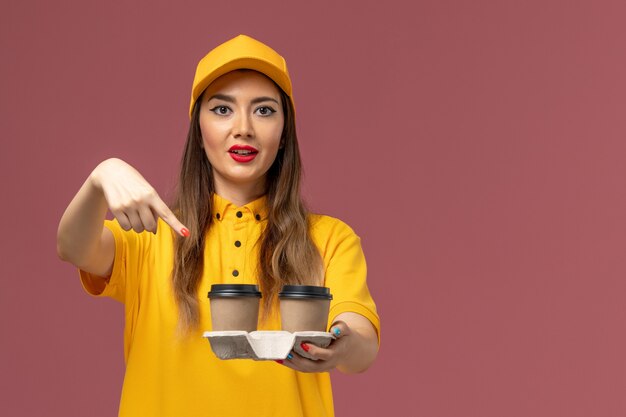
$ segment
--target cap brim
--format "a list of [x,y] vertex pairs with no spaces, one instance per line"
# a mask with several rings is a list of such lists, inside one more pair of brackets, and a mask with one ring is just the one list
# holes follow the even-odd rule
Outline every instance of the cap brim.
[[208,86],[219,77],[232,71],[240,69],[248,69],[257,71],[267,76],[271,79],[290,97],[292,96],[291,85],[290,81],[282,70],[278,69],[272,64],[256,57],[242,57],[237,59],[227,62],[210,71],[206,76],[196,83],[192,92],[192,98],[190,103],[189,114],[191,116],[196,101]]

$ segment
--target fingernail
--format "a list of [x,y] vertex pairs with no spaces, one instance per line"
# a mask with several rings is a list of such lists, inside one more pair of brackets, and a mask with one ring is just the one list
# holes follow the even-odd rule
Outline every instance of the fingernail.
[[306,352],[308,352],[310,348],[309,347],[308,345],[303,342],[302,344],[301,342],[301,345],[302,349]]
[[339,328],[334,328],[333,333],[336,335],[334,336],[339,336],[341,332]]
[[275,362],[280,363],[278,364],[283,364],[283,360],[275,360]]
[[293,356],[290,352],[287,357],[287,359],[293,359]]
[[181,230],[181,234],[185,237],[189,237],[190,233],[188,229],[186,228],[182,228]]

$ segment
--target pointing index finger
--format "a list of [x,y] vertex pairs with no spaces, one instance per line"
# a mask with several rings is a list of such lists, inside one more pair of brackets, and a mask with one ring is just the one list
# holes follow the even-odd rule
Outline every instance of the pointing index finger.
[[181,223],[178,219],[165,203],[162,201],[158,195],[155,195],[152,205],[156,214],[160,217],[182,237],[188,237],[190,233],[187,227]]

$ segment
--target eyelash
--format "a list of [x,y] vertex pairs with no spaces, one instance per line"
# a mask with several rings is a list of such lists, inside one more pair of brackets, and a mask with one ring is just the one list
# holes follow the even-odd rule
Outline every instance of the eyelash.
[[261,109],[265,109],[269,111],[269,114],[263,115],[264,116],[269,116],[275,113],[276,111],[272,108],[268,106],[262,106],[257,109],[257,110]]
[[228,107],[226,106],[217,106],[209,110],[218,115],[225,115],[222,113],[220,113],[216,110],[221,109],[228,109]]
[[[264,109],[269,110],[269,114],[266,114],[260,116],[262,117],[267,117],[275,113],[277,111],[276,110],[269,106],[262,106],[258,108],[255,111],[262,109]],[[226,109],[231,110],[228,106],[220,105],[219,105],[209,110],[212,112],[218,115],[227,115],[224,113],[218,113],[217,110],[220,109]]]

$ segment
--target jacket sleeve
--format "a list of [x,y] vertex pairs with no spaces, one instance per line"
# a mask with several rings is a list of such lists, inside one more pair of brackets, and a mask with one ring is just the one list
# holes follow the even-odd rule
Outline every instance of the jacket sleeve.
[[99,297],[109,297],[126,304],[137,294],[138,285],[150,246],[151,239],[148,232],[137,233],[133,231],[124,231],[116,220],[105,220],[104,225],[113,233],[115,244],[115,255],[111,278],[100,277],[79,269],[79,274],[83,288],[91,295]]
[[325,216],[315,227],[314,237],[324,261],[325,271],[325,286],[329,287],[333,297],[330,307],[328,328],[338,315],[345,312],[354,312],[367,318],[375,328],[380,342],[380,321],[375,304],[367,285],[367,267],[359,236],[346,224],[338,220]]

